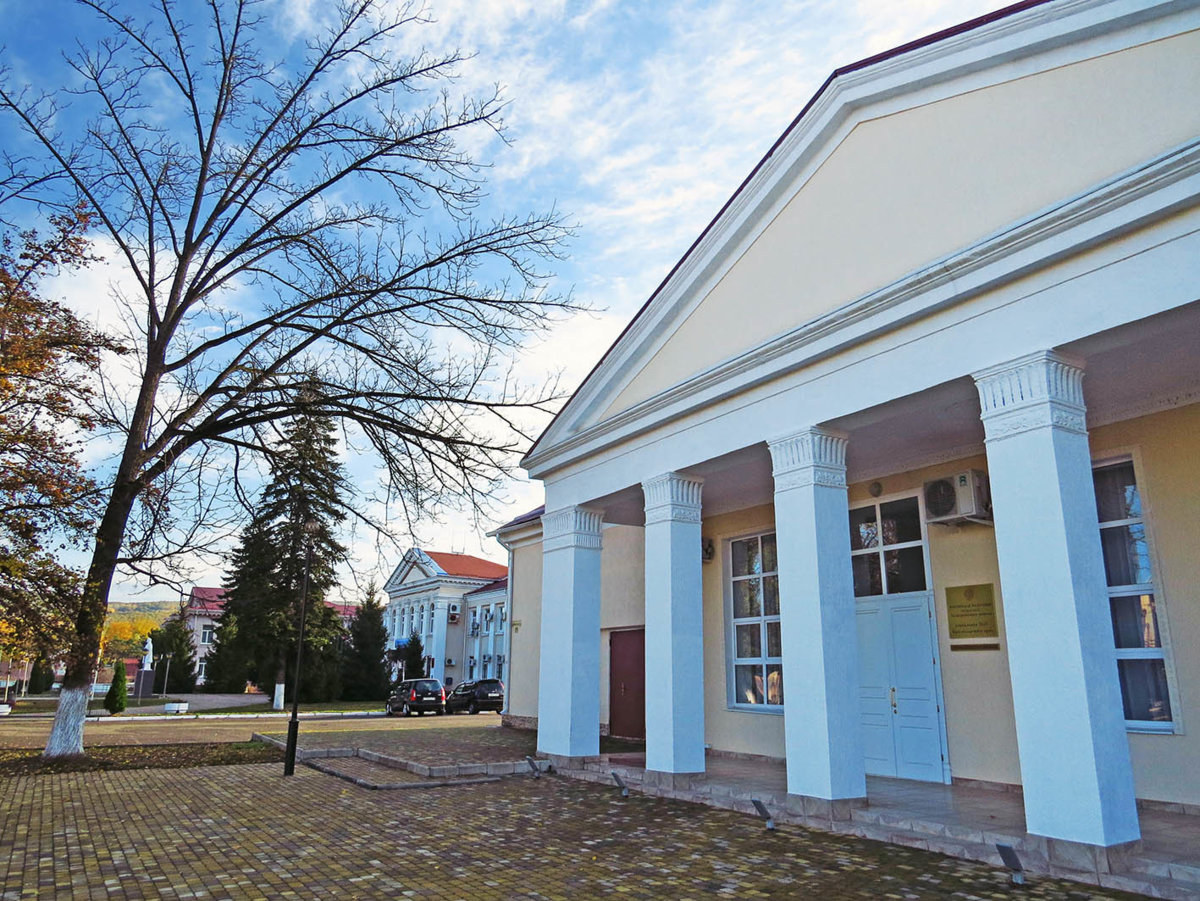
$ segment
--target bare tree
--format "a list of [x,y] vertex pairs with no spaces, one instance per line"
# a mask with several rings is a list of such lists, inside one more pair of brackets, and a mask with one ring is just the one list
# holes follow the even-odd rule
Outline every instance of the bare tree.
[[197,21],[183,21],[170,0],[125,17],[112,0],[78,0],[95,16],[97,41],[66,56],[75,76],[70,92],[39,92],[0,72],[0,120],[22,136],[0,172],[0,198],[64,210],[84,205],[138,287],[123,300],[134,365],[97,372],[96,417],[115,425],[119,444],[75,621],[61,700],[45,755],[81,754],[84,712],[114,574],[122,565],[152,576],[182,551],[202,547],[220,510],[214,498],[232,484],[245,458],[272,453],[274,426],[313,402],[365,440],[387,469],[387,489],[410,516],[451,496],[480,504],[521,442],[522,411],[546,411],[554,385],[528,392],[509,381],[505,361],[524,333],[573,308],[569,299],[548,293],[542,265],[558,257],[567,230],[555,212],[479,221],[483,169],[462,147],[502,131],[500,94],[456,100],[451,88],[460,53],[400,55],[399,38],[425,21],[420,5],[344,0],[299,53],[279,46],[254,0],[207,0]]

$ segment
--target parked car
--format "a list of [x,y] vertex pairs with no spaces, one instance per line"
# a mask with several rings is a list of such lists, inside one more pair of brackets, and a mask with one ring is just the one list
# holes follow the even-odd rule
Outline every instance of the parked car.
[[499,679],[483,679],[462,682],[446,698],[446,712],[453,713],[465,710],[473,715],[483,710],[502,711],[504,704],[504,685]]
[[423,678],[402,681],[395,692],[386,702],[385,709],[388,716],[396,714],[408,716],[414,713],[434,712],[440,715],[445,713],[446,692],[438,679]]

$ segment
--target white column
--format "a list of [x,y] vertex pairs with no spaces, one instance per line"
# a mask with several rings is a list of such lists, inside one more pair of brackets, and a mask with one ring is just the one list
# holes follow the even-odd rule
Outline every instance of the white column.
[[702,773],[705,769],[704,734],[702,580],[701,537],[701,479],[669,473],[643,483],[645,498],[645,666],[646,770],[668,773]]
[[429,606],[430,614],[432,621],[432,634],[429,648],[425,650],[426,655],[434,658],[434,663],[429,676],[444,682],[445,672],[445,658],[447,653],[448,601],[440,596],[436,596],[431,599]]
[[1117,669],[1114,662],[1112,628],[1099,533],[1079,362],[1050,351],[1042,351],[974,374],[980,396],[993,501],[997,550],[1004,603],[1007,644],[1028,832],[1093,845],[1111,845],[1138,839],[1140,834]]
[[[857,634],[850,554],[845,458],[847,437],[834,431],[814,427],[769,443],[773,465],[778,556],[788,794],[827,801],[864,798],[866,794],[863,752],[860,724]],[[820,816],[825,809],[805,807]]]
[[538,704],[538,750],[543,753],[568,757],[593,756],[599,754],[600,638],[600,594],[601,512],[575,506],[543,514],[543,576]]

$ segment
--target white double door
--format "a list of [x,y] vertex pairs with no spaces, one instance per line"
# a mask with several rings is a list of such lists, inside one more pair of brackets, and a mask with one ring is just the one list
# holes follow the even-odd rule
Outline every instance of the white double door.
[[866,773],[873,775],[942,782],[946,775],[935,640],[929,593],[860,598],[856,601],[859,648],[861,721],[863,729]]

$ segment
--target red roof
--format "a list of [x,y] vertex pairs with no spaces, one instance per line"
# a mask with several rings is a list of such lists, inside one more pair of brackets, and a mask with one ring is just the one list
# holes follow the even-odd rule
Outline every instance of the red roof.
[[196,586],[191,589],[187,611],[217,614],[223,609],[224,601],[224,589],[212,587],[202,587]]
[[507,576],[507,566],[470,555],[439,552],[425,552],[447,575],[474,578],[499,579]]
[[344,618],[353,617],[356,613],[358,609],[358,604],[338,603],[330,601],[325,601],[326,606],[336,611],[340,617]]
[[507,588],[508,578],[504,577],[484,585],[465,594],[464,597],[479,594],[485,593]]

